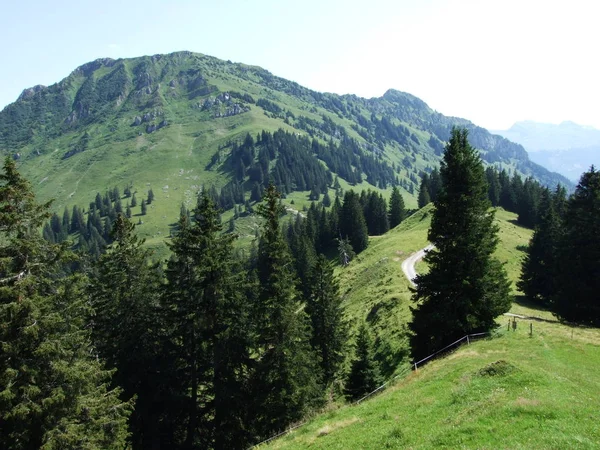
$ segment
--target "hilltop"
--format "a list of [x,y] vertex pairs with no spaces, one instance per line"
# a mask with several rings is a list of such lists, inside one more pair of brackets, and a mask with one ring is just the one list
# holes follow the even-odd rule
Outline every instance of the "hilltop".
[[[531,162],[522,146],[494,135],[464,119],[448,117],[434,111],[419,99],[407,93],[390,90],[381,97],[369,99],[316,92],[274,75],[259,67],[225,61],[205,55],[188,52],[125,59],[101,59],[82,65],[57,84],[25,89],[19,98],[0,112],[0,151],[17,159],[21,170],[32,182],[40,199],[55,198],[54,209],[59,212],[76,204],[85,208],[98,192],[103,193],[114,186],[138,192],[138,200],[152,188],[156,197],[138,230],[152,245],[159,246],[178,216],[181,205],[191,207],[201,186],[235,191],[235,203],[243,204],[250,196],[254,184],[276,176],[285,184],[288,206],[296,210],[307,204],[311,187],[305,168],[318,177],[319,195],[328,190],[336,176],[341,187],[387,189],[394,184],[400,185],[409,207],[415,207],[420,175],[437,166],[451,128],[460,125],[469,128],[471,143],[479,149],[486,163],[516,171],[552,186],[559,182],[569,186],[568,180]],[[255,145],[251,156],[241,166],[234,150],[249,136],[253,138],[264,132],[273,134],[279,131],[280,146],[266,159],[260,160],[261,146]],[[284,151],[305,155],[278,173],[277,165]],[[242,235],[252,235],[255,225],[251,219],[243,218],[238,225]],[[306,157],[318,161],[324,172],[308,163]],[[251,171],[259,165],[264,169],[262,175]]]

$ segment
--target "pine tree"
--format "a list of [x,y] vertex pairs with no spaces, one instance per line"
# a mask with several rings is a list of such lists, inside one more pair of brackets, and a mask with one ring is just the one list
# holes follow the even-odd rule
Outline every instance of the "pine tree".
[[440,174],[438,168],[435,168],[431,173],[429,177],[429,195],[432,202],[436,201],[440,191],[442,188],[442,183]]
[[63,212],[62,221],[62,225],[63,231],[64,229],[68,235],[68,231],[69,233],[71,223],[71,219],[69,211],[67,207],[65,207]]
[[146,202],[143,198],[142,200],[141,205],[141,215],[144,216],[147,214],[147,207]]
[[344,200],[340,212],[339,224],[340,232],[343,238],[348,238],[353,249],[357,253],[359,253],[368,247],[368,232],[364,215],[358,196],[354,191],[350,190],[344,194]]
[[129,201],[126,205],[126,210],[125,214],[128,219],[131,219],[132,215],[131,207],[130,206]]
[[134,192],[132,195],[131,203],[131,207],[133,208],[137,206],[137,202],[136,195]]
[[334,276],[333,267],[321,253],[317,258],[311,277],[310,290],[307,302],[307,313],[311,319],[313,332],[311,342],[313,347],[320,357],[320,363],[323,374],[323,380],[325,384],[331,383],[344,360],[344,349],[347,338],[347,328],[343,318],[343,310],[341,306],[341,300],[338,283]]
[[154,194],[152,189],[149,189],[147,197],[147,204],[151,204],[154,199]]
[[102,211],[103,209],[103,202],[101,194],[98,192],[95,197],[95,206],[98,211]]
[[111,236],[114,241],[96,263],[89,287],[90,302],[95,312],[93,319],[93,337],[100,354],[106,360],[109,367],[116,369],[115,384],[123,388],[125,398],[130,399],[136,396],[136,405],[131,424],[134,446],[138,448],[148,448],[157,437],[159,421],[157,411],[161,408],[153,397],[159,390],[156,362],[160,359],[159,339],[157,334],[158,324],[158,297],[159,285],[158,272],[148,264],[151,254],[143,248],[144,241],[137,238],[134,232],[134,225],[122,215],[118,215],[111,231]]
[[55,448],[124,448],[127,436],[126,422],[130,411],[129,405],[120,402],[118,389],[108,390],[111,375],[94,356],[94,350],[89,343],[89,333],[85,318],[88,308],[81,291],[82,276],[65,276],[60,272],[66,247],[49,243],[42,238],[38,230],[48,217],[49,202],[41,205],[36,202],[30,185],[17,171],[13,160],[7,156],[4,165],[4,173],[0,175],[0,341],[2,345],[0,353],[0,448],[10,449]]
[[492,167],[487,167],[485,172],[488,184],[488,196],[493,207],[499,206],[500,202],[501,187],[497,171]]
[[493,224],[494,216],[488,197],[488,187],[480,157],[468,142],[466,129],[454,128],[445,152],[441,168],[443,187],[437,199],[428,238],[435,248],[425,256],[431,270],[427,274],[419,275],[416,280],[417,287],[412,299],[418,304],[413,308],[413,319],[409,326],[412,332],[411,343],[413,357],[418,358],[426,356],[466,334],[487,331],[495,326],[495,318],[510,308],[509,283],[501,263],[492,257],[498,242],[497,227]]
[[597,232],[600,228],[600,173],[593,166],[582,175],[574,193],[568,201],[564,224],[564,238],[560,244],[558,272],[559,276],[557,281],[558,289],[555,299],[555,311],[559,317],[563,319],[596,326],[600,325],[600,303],[599,299],[600,285],[600,236]]
[[420,185],[418,199],[418,208],[422,208],[431,202],[430,194],[429,192],[430,188],[429,183],[429,178],[427,174],[424,174]]
[[389,220],[390,228],[393,228],[400,224],[404,219],[406,215],[405,204],[402,196],[398,188],[394,186],[391,194],[389,208]]
[[558,247],[562,237],[562,228],[560,219],[556,213],[552,196],[546,188],[542,193],[541,205],[542,215],[540,223],[536,228],[528,247],[526,256],[523,261],[521,276],[517,286],[525,295],[528,299],[543,306],[549,306],[558,289],[557,281],[559,277],[558,270]]
[[331,205],[331,199],[329,195],[328,191],[326,191],[322,200],[322,205],[325,207],[330,207]]
[[377,364],[374,355],[374,344],[367,325],[363,323],[360,328],[357,336],[355,357],[352,363],[345,388],[346,395],[352,400],[357,400],[361,398],[366,394],[376,389],[381,384],[381,378]]
[[254,425],[258,436],[264,437],[298,419],[316,402],[319,392],[316,376],[318,372],[313,351],[310,347],[310,328],[308,318],[304,309],[300,307],[296,290],[291,255],[280,231],[279,220],[282,208],[279,202],[280,195],[271,183],[265,191],[264,203],[260,205],[259,213],[264,219],[258,250],[257,271],[260,288],[254,313],[257,339],[255,352],[256,366],[252,379],[253,392],[255,401],[254,409],[257,415]]
[[[250,362],[248,311],[247,303],[242,295],[244,285],[234,271],[233,250],[234,234],[223,234],[219,214],[214,203],[204,190],[200,195],[192,224],[188,225],[186,216],[181,216],[179,229],[170,246],[174,257],[169,260],[166,273],[168,282],[163,299],[170,312],[170,335],[174,351],[174,366],[178,368],[177,379],[174,388],[183,401],[182,405],[185,429],[180,432],[185,438],[183,443],[186,448],[243,448],[248,442],[248,420],[245,413],[249,400],[246,395],[247,378]],[[180,415],[175,410],[172,415]]]

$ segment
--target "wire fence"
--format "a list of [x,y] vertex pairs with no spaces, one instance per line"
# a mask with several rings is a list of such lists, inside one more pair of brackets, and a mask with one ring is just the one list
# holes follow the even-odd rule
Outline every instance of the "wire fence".
[[[484,332],[482,333],[478,333],[466,335],[465,336],[424,358],[411,364],[410,369],[403,371],[384,383],[380,386],[362,397],[351,404],[352,407],[356,405],[384,390],[389,385],[399,378],[404,377],[409,373],[416,370],[431,361],[456,349],[465,343],[469,344],[474,341],[491,336],[490,332]],[[308,422],[302,422],[302,423],[292,426],[281,432],[273,436],[250,447],[248,450],[258,447],[282,436],[287,434],[292,431],[301,427]]]

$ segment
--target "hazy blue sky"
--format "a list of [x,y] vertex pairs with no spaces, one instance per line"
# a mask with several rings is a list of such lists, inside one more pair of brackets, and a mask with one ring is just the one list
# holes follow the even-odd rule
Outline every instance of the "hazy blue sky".
[[236,1],[232,0],[158,1],[21,0],[3,2],[0,24],[2,51],[0,78],[0,108],[15,100],[23,89],[38,84],[54,84],[80,65],[100,57],[127,57],[187,50],[264,67],[275,74],[320,91],[355,94],[366,97],[381,96],[389,87],[415,94],[441,113],[467,118],[487,128],[508,128],[514,121],[527,119],[558,123],[566,119],[600,128],[600,59],[598,55],[600,28],[597,23],[600,9],[593,0],[498,0],[368,0]]

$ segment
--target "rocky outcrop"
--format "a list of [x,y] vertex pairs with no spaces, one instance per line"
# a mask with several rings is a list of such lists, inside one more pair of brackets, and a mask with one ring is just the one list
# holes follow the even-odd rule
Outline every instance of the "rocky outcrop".
[[17,101],[23,100],[27,100],[33,97],[34,95],[43,90],[46,89],[46,86],[41,85],[37,85],[30,88],[24,89],[18,98]]
[[209,97],[202,103],[198,105],[202,111],[212,111],[212,117],[217,118],[228,117],[244,113],[250,111],[250,107],[234,100],[228,92],[224,92],[214,97]]
[[95,71],[100,68],[104,66],[108,67],[112,67],[117,61],[111,58],[100,58],[91,62],[84,64],[76,69],[73,73],[76,74],[80,73],[87,77],[91,75]]
[[149,134],[162,128],[168,126],[168,122],[166,120],[162,120],[158,125],[154,123],[147,125],[146,130],[147,133]]

